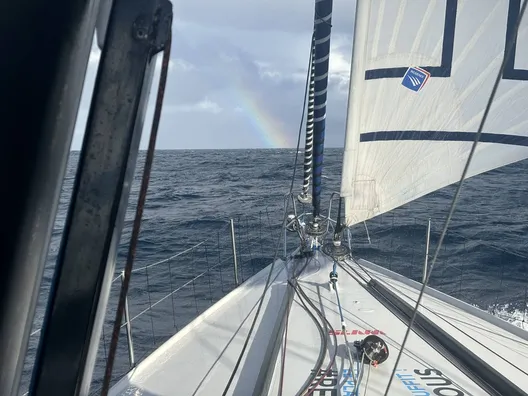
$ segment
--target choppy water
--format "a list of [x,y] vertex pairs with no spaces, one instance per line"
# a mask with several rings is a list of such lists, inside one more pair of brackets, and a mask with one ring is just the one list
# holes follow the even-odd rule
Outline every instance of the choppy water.
[[[155,159],[135,267],[139,268],[159,261],[186,249],[207,238],[207,242],[174,259],[134,273],[129,297],[131,318],[146,311],[134,320],[132,328],[137,362],[193,318],[234,287],[228,218],[235,219],[240,266],[240,277],[243,281],[272,261],[277,236],[276,231],[282,215],[283,197],[289,188],[295,151],[285,150],[252,150],[212,151],[208,150],[158,151]],[[528,203],[527,184],[528,162],[521,162],[466,181],[453,223],[431,280],[432,285],[474,304],[500,312],[512,311],[521,326],[527,301],[528,267],[527,235]],[[353,229],[354,251],[356,255],[372,260],[415,279],[420,279],[424,253],[427,218],[432,218],[432,248],[434,248],[455,187],[448,187],[368,222],[369,244],[365,227],[361,225]],[[64,186],[34,327],[35,331],[40,327],[73,181],[78,154],[72,153]],[[326,192],[339,190],[342,149],[325,149],[324,188]],[[100,385],[116,302],[119,282],[114,282],[102,343],[94,376],[94,391]],[[118,269],[123,267],[138,189],[140,172],[136,172],[131,201],[118,257]],[[119,377],[129,369],[125,335],[122,331],[114,377]],[[22,386],[27,386],[38,339],[38,331],[31,340]],[[302,167],[300,157],[296,190],[301,188]],[[183,288],[156,304],[160,300],[179,287]]]

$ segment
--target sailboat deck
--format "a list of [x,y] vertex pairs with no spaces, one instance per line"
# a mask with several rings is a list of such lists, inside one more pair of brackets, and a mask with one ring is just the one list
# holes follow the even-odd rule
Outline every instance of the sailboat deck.
[[[505,373],[511,373],[510,380],[523,379],[518,384],[521,389],[528,390],[528,332],[516,326],[510,324],[475,307],[455,299],[438,291],[430,289],[438,298],[425,294],[421,305],[420,312],[449,334],[455,337],[474,353],[481,357],[488,356],[487,363],[498,371]],[[397,281],[389,275],[378,274],[378,279],[383,280],[392,290],[409,303],[414,304],[418,296],[417,283],[402,276],[402,281]],[[456,304],[460,309],[454,309],[452,304]]]
[[[271,286],[267,293],[254,330],[227,395],[300,395],[311,389],[313,395],[353,395],[354,383],[335,292],[328,283],[332,262],[319,254],[309,261],[298,280],[298,293],[288,286],[287,273],[306,265],[304,260],[294,260],[288,263],[288,272],[282,262],[276,262]],[[141,363],[112,389],[111,395],[166,396],[177,394],[188,395],[219,395],[223,393],[236,363],[252,322],[269,271],[267,267],[192,322]],[[528,389],[528,375],[521,369],[528,367],[528,334],[501,320],[457,300],[455,307],[448,296],[431,292],[436,296],[426,295],[420,312],[471,350],[521,389]],[[372,295],[360,277],[361,270],[356,263],[348,263],[348,268],[338,268],[338,289],[349,345],[369,334],[377,334],[387,343],[389,350],[388,360],[376,367],[365,365],[358,395],[384,395],[407,326]],[[416,333],[411,332],[388,395],[484,395],[488,393]],[[408,302],[417,296],[416,284],[393,273],[362,261],[372,276]],[[285,352],[281,332],[282,318],[287,318]],[[318,317],[314,307],[324,314],[327,323]],[[313,303],[313,307],[305,300],[306,296]],[[329,369],[324,378],[319,374]]]

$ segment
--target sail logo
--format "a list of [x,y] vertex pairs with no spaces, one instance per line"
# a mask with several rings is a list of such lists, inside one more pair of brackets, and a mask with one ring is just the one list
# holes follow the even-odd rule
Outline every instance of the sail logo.
[[409,67],[407,71],[404,75],[402,81],[402,85],[407,88],[415,92],[420,91],[424,86],[430,77],[431,73],[426,70],[418,67]]

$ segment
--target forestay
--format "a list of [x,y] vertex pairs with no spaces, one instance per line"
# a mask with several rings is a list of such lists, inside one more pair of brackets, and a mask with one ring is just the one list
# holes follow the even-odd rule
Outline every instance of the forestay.
[[468,174],[472,176],[528,157],[528,51],[523,51],[523,42],[528,39],[528,23],[525,17],[520,25],[518,35],[513,35],[522,0],[358,0],[357,7],[341,194],[345,197],[347,226],[388,211],[459,180],[505,53],[506,41],[514,40],[513,50],[509,58]]

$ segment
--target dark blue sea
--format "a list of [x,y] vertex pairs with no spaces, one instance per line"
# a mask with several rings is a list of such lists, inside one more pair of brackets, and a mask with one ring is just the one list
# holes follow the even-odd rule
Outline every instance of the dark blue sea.
[[[285,195],[289,190],[296,151],[291,149],[269,149],[265,150],[217,150],[157,151],[154,164],[128,300],[136,364],[187,323],[235,287],[229,220],[233,218],[239,263],[238,276],[241,283],[269,264],[275,256],[277,242],[284,243],[280,231]],[[520,162],[465,181],[455,215],[429,284],[454,296],[493,312],[521,326],[528,320],[526,313],[528,289],[528,197],[527,188],[528,162]],[[355,255],[372,261],[417,280],[421,279],[428,217],[432,221],[431,251],[434,251],[455,187],[450,186],[352,229],[353,250]],[[72,188],[78,157],[78,152],[72,152],[66,176],[46,269],[22,382],[22,393],[27,389],[41,324]],[[117,259],[116,280],[113,285],[91,391],[95,394],[101,385],[120,283],[118,276],[125,262],[144,158],[143,152],[138,165]],[[339,190],[343,149],[325,149],[323,208],[327,208],[331,192]],[[114,372],[114,381],[127,372],[130,365],[125,331],[123,327]],[[300,153],[294,192],[300,193],[302,174],[302,155]],[[287,250],[295,249],[295,239],[290,235]],[[278,256],[283,256],[284,246],[280,244]]]

